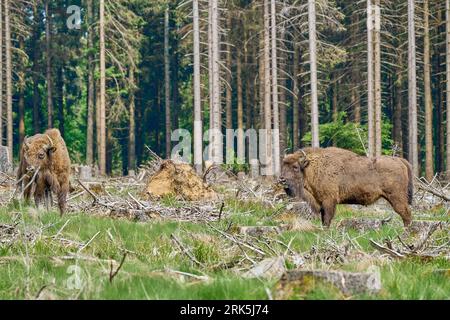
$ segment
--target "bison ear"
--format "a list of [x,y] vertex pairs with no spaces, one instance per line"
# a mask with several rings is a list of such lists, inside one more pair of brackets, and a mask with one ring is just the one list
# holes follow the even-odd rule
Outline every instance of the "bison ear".
[[300,158],[298,162],[299,162],[301,170],[304,170],[309,164],[309,160],[305,157],[301,157],[303,158]]
[[52,146],[53,147],[48,148],[47,153],[49,156],[56,151],[56,147]]

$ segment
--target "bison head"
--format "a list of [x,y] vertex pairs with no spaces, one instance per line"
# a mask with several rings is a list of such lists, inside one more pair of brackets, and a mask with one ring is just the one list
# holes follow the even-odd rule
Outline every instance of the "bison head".
[[304,169],[308,166],[309,162],[306,154],[302,149],[294,154],[288,155],[284,158],[282,168],[282,173],[280,181],[283,185],[288,196],[292,197],[303,198],[303,179]]
[[26,162],[27,166],[26,171],[33,172],[39,169],[48,167],[49,163],[52,153],[54,153],[56,149],[51,138],[47,135],[37,135],[31,138],[25,137],[23,144],[23,157]]

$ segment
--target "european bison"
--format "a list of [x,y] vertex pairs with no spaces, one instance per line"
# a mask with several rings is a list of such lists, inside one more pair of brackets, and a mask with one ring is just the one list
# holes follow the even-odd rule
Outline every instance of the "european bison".
[[308,202],[314,211],[321,214],[323,225],[329,227],[335,214],[336,204],[352,204],[369,205],[381,198],[386,199],[401,217],[405,226],[409,226],[411,222],[411,212],[409,206],[412,202],[413,194],[413,179],[411,166],[405,159],[383,156],[376,158],[370,158],[358,155],[350,151],[333,147],[328,148],[306,148],[284,158],[281,181],[284,185],[288,195],[298,197]]
[[35,186],[34,191],[34,197],[37,207],[44,198],[48,210],[52,203],[52,192],[57,195],[58,204],[61,216],[64,212],[66,207],[66,200],[70,185],[70,160],[66,145],[58,129],[49,129],[43,134],[37,134],[24,140],[21,151],[20,164],[17,176],[18,181],[22,180],[23,193],[26,201],[28,201],[31,194],[33,185]]

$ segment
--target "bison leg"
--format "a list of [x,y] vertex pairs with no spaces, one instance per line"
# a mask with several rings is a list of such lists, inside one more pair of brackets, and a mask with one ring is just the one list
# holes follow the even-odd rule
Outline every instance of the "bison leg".
[[407,227],[411,224],[412,220],[411,210],[410,209],[408,203],[408,199],[406,198],[402,198],[398,196],[393,195],[391,196],[386,198],[387,200],[391,205],[396,213],[398,213],[401,217],[403,221],[405,227]]
[[24,178],[24,180],[22,182],[22,188],[25,201],[28,205],[31,194],[32,189],[32,185],[28,186],[25,190],[24,188],[30,183],[31,179]]
[[330,227],[332,219],[334,218],[336,208],[336,204],[337,203],[329,201],[331,202],[324,202],[323,205],[322,212],[321,210],[322,216],[322,222],[325,227]]
[[64,213],[66,208],[67,196],[69,192],[69,184],[66,184],[62,185],[58,194],[58,204],[61,217]]
[[47,187],[45,190],[45,202],[46,210],[49,212],[52,206],[53,201],[52,197],[52,193],[50,189]]

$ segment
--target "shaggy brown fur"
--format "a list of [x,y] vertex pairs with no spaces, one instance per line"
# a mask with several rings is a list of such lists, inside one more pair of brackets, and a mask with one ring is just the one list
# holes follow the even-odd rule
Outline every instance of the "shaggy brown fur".
[[282,180],[284,181],[288,195],[301,198],[308,202],[316,213],[321,213],[323,225],[329,226],[335,214],[336,204],[352,204],[369,205],[381,198],[386,199],[403,220],[405,227],[411,224],[411,212],[408,204],[412,204],[413,188],[413,180],[411,166],[405,159],[383,156],[376,158],[367,158],[346,150],[332,147],[333,148],[307,148],[285,157],[283,164]]
[[[17,177],[19,181],[23,176],[22,187],[29,185],[24,191],[24,198],[28,201],[32,191],[33,184],[34,184],[34,196],[37,207],[44,198],[48,210],[52,203],[52,192],[57,195],[58,204],[61,215],[64,213],[66,206],[66,201],[70,186],[70,168],[71,164],[66,145],[58,129],[49,129],[43,134],[37,134],[24,140],[21,151],[21,159]],[[35,181],[30,185],[29,184],[34,174],[38,170]]]

